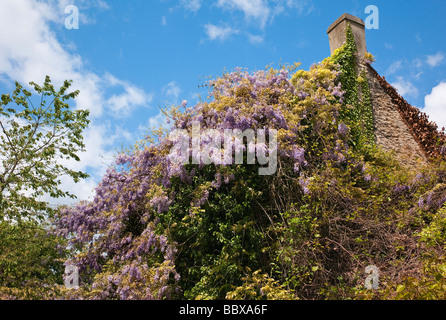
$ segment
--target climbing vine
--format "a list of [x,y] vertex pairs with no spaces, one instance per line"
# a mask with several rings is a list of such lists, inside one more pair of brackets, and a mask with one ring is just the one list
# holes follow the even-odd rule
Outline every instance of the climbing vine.
[[364,130],[363,133],[365,140],[371,144],[374,144],[375,140],[374,131],[374,122],[370,88],[366,76],[366,72],[363,70],[360,77],[358,77],[358,81],[360,85],[361,93],[361,100],[362,100],[359,104],[360,113],[363,126]]
[[[361,72],[361,76],[358,76],[357,53],[357,49],[352,30],[349,24],[346,29],[346,43],[340,48],[333,53],[332,58],[334,63],[339,64],[341,73],[339,78],[344,95],[344,103],[346,107],[341,109],[341,118],[348,123],[351,129],[352,139],[352,143],[357,146],[363,144],[374,144],[374,133],[373,114],[371,102],[370,90],[366,76],[365,71]],[[369,53],[367,61],[372,61],[372,57]]]

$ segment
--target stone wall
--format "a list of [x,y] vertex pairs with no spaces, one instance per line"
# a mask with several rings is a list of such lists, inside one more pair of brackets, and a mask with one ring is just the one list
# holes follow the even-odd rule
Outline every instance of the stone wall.
[[396,156],[401,164],[412,167],[416,167],[420,164],[425,164],[428,158],[426,153],[411,131],[392,99],[381,84],[376,76],[376,72],[372,67],[365,63],[360,63],[359,70],[366,70],[367,79],[369,84],[374,117],[375,136],[377,145],[381,146],[386,151],[394,151]]
[[429,120],[429,116],[417,108],[410,105],[403,97],[398,94],[397,90],[386,81],[385,77],[381,77],[373,68],[369,66],[369,69],[381,85],[391,99],[395,107],[399,112],[403,120],[409,128],[410,131],[417,141],[427,156],[427,157],[431,159],[440,157],[444,157],[446,140],[445,127],[440,132],[438,126],[435,122]]

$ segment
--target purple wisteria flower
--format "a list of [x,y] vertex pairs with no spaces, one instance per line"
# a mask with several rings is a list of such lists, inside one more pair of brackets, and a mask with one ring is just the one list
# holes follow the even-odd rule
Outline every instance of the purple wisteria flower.
[[310,182],[310,179],[302,177],[300,177],[298,181],[298,182],[302,189],[305,195],[309,194],[310,192],[309,186]]
[[161,195],[163,196],[157,196],[153,198],[150,200],[150,204],[159,214],[165,212],[167,212],[171,203],[171,200],[165,195]]
[[308,165],[308,163],[305,158],[305,149],[300,147],[294,146],[291,156],[291,157],[295,162],[294,167],[294,171],[297,173],[304,167]]
[[402,185],[398,183],[399,184],[396,184],[393,190],[394,193],[399,194],[400,194],[410,191],[410,186],[408,185]]
[[299,98],[299,99],[303,100],[310,96],[307,92],[301,91],[297,94]]
[[[173,142],[159,136],[157,143],[137,148],[129,154],[122,154],[116,157],[114,167],[107,170],[97,187],[93,201],[81,203],[75,207],[62,209],[57,224],[57,233],[67,238],[69,246],[82,251],[73,253],[80,272],[85,272],[85,279],[89,278],[89,287],[96,289],[90,293],[93,298],[128,299],[161,299],[178,289],[176,282],[181,278],[175,267],[178,245],[168,230],[163,230],[166,221],[164,213],[176,210],[184,210],[186,216],[190,206],[200,207],[214,199],[216,194],[230,189],[232,184],[236,185],[232,162],[219,165],[216,161],[221,154],[213,151],[207,155],[213,160],[213,171],[203,170],[202,151],[216,141],[209,137],[199,138],[190,136],[194,122],[198,122],[203,130],[216,129],[222,138],[225,129],[254,130],[264,130],[266,138],[273,130],[280,132],[285,147],[281,148],[281,144],[271,150],[264,141],[244,142],[241,138],[231,142],[231,157],[236,152],[249,152],[258,156],[277,153],[286,160],[286,164],[299,175],[298,183],[305,195],[310,194],[311,180],[304,176],[309,170],[310,158],[302,139],[304,122],[311,121],[317,107],[332,112],[330,120],[323,119],[314,124],[310,135],[336,123],[336,110],[330,110],[330,102],[334,100],[330,95],[341,98],[343,94],[340,85],[334,85],[334,81],[325,79],[316,81],[317,92],[306,87],[303,78],[292,83],[288,70],[271,71],[263,70],[252,73],[239,69],[209,82],[211,103],[201,102],[189,109],[185,100],[178,106],[183,113],[172,115],[172,129],[182,129],[187,138],[187,146],[199,145],[198,151],[192,148],[184,155],[168,153]],[[338,161],[347,154],[343,141],[335,147],[331,145],[322,156],[327,160]],[[296,99],[310,99],[309,108],[294,108],[293,103],[307,104]],[[345,126],[338,125],[339,136],[344,136],[349,132]],[[190,159],[200,160],[190,165],[178,160]],[[181,202],[181,209],[174,205],[178,198]],[[192,188],[186,193],[181,193],[183,187]]]
[[349,132],[349,130],[347,126],[343,123],[340,123],[338,126],[338,133],[339,133],[341,137],[346,137]]
[[338,85],[334,87],[332,91],[332,95],[339,98],[343,98],[343,97],[345,93],[341,88],[341,84],[339,83]]

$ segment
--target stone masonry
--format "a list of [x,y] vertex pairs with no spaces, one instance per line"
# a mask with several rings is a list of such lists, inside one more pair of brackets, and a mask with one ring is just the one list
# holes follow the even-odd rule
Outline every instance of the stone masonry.
[[391,152],[394,151],[397,158],[401,164],[413,167],[427,162],[427,158],[423,149],[411,132],[409,127],[401,116],[398,110],[394,104],[391,98],[380,84],[372,71],[370,66],[362,64],[359,68],[365,68],[368,82],[370,87],[371,99],[374,117],[375,138],[377,145],[381,146],[383,150]]

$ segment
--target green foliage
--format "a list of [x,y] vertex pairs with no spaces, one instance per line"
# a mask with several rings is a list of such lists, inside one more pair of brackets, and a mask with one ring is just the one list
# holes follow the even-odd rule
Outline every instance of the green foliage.
[[14,295],[16,298],[29,299],[46,299],[54,294],[53,289],[55,284],[61,285],[63,281],[64,266],[62,261],[66,253],[63,249],[63,239],[48,235],[48,231],[44,229],[39,225],[33,222],[24,222],[17,224],[12,224],[8,222],[0,222],[0,300],[2,296]]
[[[341,112],[342,117],[348,124],[352,131],[352,141],[355,145],[364,144],[374,144],[375,140],[374,133],[373,110],[372,109],[369,85],[364,70],[358,77],[358,55],[354,35],[349,24],[346,29],[346,41],[345,45],[335,51],[332,56],[333,62],[340,65],[341,74],[339,78],[342,88],[345,92],[344,96],[345,106]],[[366,54],[365,59],[372,59],[371,54]]]
[[446,264],[443,257],[440,259],[436,258],[425,262],[422,268],[421,276],[406,277],[403,282],[396,286],[396,289],[389,294],[389,298],[400,300],[446,300]]
[[58,286],[62,285],[64,268],[63,259],[67,257],[63,248],[65,240],[49,234],[47,218],[51,217],[54,210],[47,202],[39,201],[40,197],[46,194],[54,198],[67,196],[73,198],[71,193],[60,189],[60,177],[64,175],[71,177],[75,182],[87,177],[85,173],[72,170],[63,164],[62,159],[79,161],[78,152],[84,150],[82,133],[88,124],[88,111],[80,110],[71,111],[68,101],[79,95],[78,91],[66,93],[72,83],[67,80],[57,92],[47,76],[42,87],[34,82],[29,83],[37,94],[36,98],[20,84],[16,82],[16,87],[12,94],[2,94],[0,104],[0,252],[0,298],[39,299],[51,299],[59,296]]
[[438,248],[441,249],[446,248],[446,207],[442,207],[442,208],[432,215],[431,219],[432,219],[430,223],[418,233],[421,241],[425,243],[430,247]]
[[372,105],[371,100],[371,94],[369,85],[366,76],[364,69],[357,81],[359,85],[361,92],[361,101],[359,105],[359,109],[361,114],[361,118],[363,126],[363,132],[364,138],[369,144],[374,144],[375,140],[374,129],[374,121]]
[[[389,299],[408,300],[442,300],[446,299],[446,264],[445,259],[446,239],[445,235],[446,227],[446,206],[444,206],[433,214],[426,217],[428,222],[419,232],[414,234],[420,241],[420,246],[424,247],[423,253],[419,263],[420,265],[416,272],[405,277],[399,283],[392,282],[383,291],[382,296]],[[433,190],[438,189],[438,184]]]
[[[357,75],[357,70],[356,59],[357,49],[353,34],[350,25],[346,29],[346,43],[340,48],[335,51],[332,56],[334,62],[339,64],[341,71],[340,80],[342,87],[345,91],[344,100],[347,105],[356,105],[358,100]],[[352,111],[344,116],[351,117],[352,120],[358,120],[360,115],[356,112]]]
[[268,276],[267,274],[262,274],[260,270],[256,271],[241,279],[244,281],[242,286],[238,287],[234,290],[227,293],[226,299],[231,300],[295,300],[294,295],[281,284]]
[[38,201],[39,197],[46,194],[54,198],[67,197],[75,198],[72,194],[59,188],[61,176],[66,175],[72,178],[76,182],[89,175],[75,171],[62,164],[59,159],[73,159],[79,161],[78,152],[84,150],[82,131],[87,127],[89,111],[81,110],[71,110],[67,100],[73,99],[78,95],[78,91],[66,93],[72,83],[67,80],[57,92],[51,83],[50,78],[46,77],[43,87],[31,81],[32,87],[39,97],[33,102],[32,94],[17,83],[12,95],[6,94],[1,95],[0,110],[0,159],[1,163],[0,176],[0,220],[7,219],[19,220],[25,218],[32,218],[43,219],[45,214],[53,212],[46,202]]
[[[179,179],[173,181],[173,188],[176,193],[176,200],[169,212],[160,216],[160,228],[166,228],[171,239],[178,243],[177,270],[182,276],[180,283],[186,298],[193,299],[223,299],[234,284],[241,284],[240,280],[247,268],[261,268],[259,249],[262,245],[264,236],[261,231],[266,222],[261,217],[261,208],[259,204],[265,201],[262,189],[264,189],[255,167],[242,166],[220,173],[225,176],[233,175],[236,182],[221,186],[219,190],[212,188],[205,204],[197,207],[192,199],[203,196],[218,170],[213,166],[207,166],[194,177],[191,184],[184,184]],[[195,166],[191,166],[188,170],[193,170]]]

